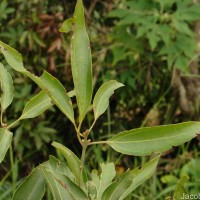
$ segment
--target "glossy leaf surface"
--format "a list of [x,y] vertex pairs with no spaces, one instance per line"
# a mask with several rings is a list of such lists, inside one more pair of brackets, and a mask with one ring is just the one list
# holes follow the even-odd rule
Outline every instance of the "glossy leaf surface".
[[87,176],[84,170],[83,171],[83,177],[80,177],[80,161],[78,157],[69,149],[63,145],[59,143],[55,142],[53,142],[52,145],[53,146],[64,156],[67,162],[67,165],[74,175],[76,179],[76,183],[78,183],[78,180],[81,179],[81,182],[82,184],[87,181]]
[[12,102],[14,93],[13,88],[13,83],[12,78],[10,74],[7,70],[3,65],[3,64],[0,63],[0,74],[1,90],[2,91],[1,98],[1,110],[4,111],[11,103]]
[[107,144],[111,146],[115,150],[121,153],[131,155],[141,156],[148,155],[154,152],[155,153],[162,152],[170,149],[175,146],[185,143],[193,138],[199,133],[200,129],[200,122],[185,122],[185,123],[166,125],[151,127],[140,128],[122,132],[117,134],[107,141]]
[[41,114],[46,110],[52,106],[53,105],[51,99],[46,93],[45,91],[42,91],[31,99],[30,99],[26,105],[20,118],[20,119],[33,118]]
[[71,41],[71,60],[72,72],[75,89],[76,96],[79,112],[79,119],[80,123],[81,123],[87,112],[91,102],[92,96],[92,63],[90,45],[89,38],[86,29],[85,24],[84,13],[84,9],[83,5],[82,0],[78,0],[73,18],[74,26],[74,32]]
[[75,181],[75,177],[69,168],[62,162],[53,156],[51,156],[50,155],[49,160],[50,165],[47,166],[51,166],[52,170],[55,172],[66,176],[66,175],[73,181]]
[[12,140],[13,133],[4,128],[0,128],[0,163],[2,162],[11,144]]
[[104,113],[108,107],[109,103],[109,99],[110,97],[114,92],[114,90],[118,89],[120,87],[124,86],[124,85],[114,80],[111,80],[111,81],[104,83],[98,90],[94,98],[93,102],[93,106],[95,119],[97,119],[100,115]]
[[[42,170],[44,174],[48,184],[51,190],[54,199],[78,199],[83,200],[87,198],[87,196],[83,190],[77,185],[76,185],[72,179],[72,174],[66,166],[62,164],[55,158],[51,156],[50,159],[50,165],[42,165]],[[68,176],[69,174],[70,176],[70,177]]]
[[52,171],[50,171],[50,169],[42,165],[41,168],[44,176],[51,191],[51,193],[53,197],[53,199],[58,200],[66,200],[66,199],[70,200],[74,200],[68,192],[58,181],[55,176],[54,176]]
[[71,100],[67,94],[67,93],[64,87],[55,77],[48,73],[45,70],[41,77],[42,82],[45,87],[45,91],[49,94],[53,101],[56,106],[69,118],[72,123],[75,123],[74,118],[74,113]]
[[26,177],[26,178],[19,187],[14,194],[13,199],[11,200],[20,200],[24,199],[29,200],[41,200],[43,197],[45,193],[45,188],[46,182],[45,177],[44,177],[42,172],[40,166],[39,166],[32,171],[30,175]]

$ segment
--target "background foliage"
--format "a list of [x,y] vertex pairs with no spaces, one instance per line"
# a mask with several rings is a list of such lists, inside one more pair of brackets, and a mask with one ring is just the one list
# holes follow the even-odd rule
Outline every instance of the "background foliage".
[[[200,89],[199,72],[199,52],[198,45],[200,41],[198,33],[200,29],[200,6],[189,0],[128,0],[106,1],[97,0],[91,1],[85,0],[86,20],[91,41],[93,56],[94,83],[96,88],[105,81],[115,78],[126,86],[112,98],[107,114],[103,115],[95,126],[93,137],[103,139],[113,135],[118,131],[143,126],[148,126],[180,122],[192,119],[199,120],[199,93]],[[28,1],[22,0],[1,0],[0,5],[0,38],[23,54],[25,67],[39,76],[44,68],[58,78],[69,90],[73,88],[70,66],[69,39],[58,31],[63,20],[72,16],[75,5],[75,1],[37,0]],[[9,161],[11,155],[7,155],[7,158],[0,167],[0,199],[7,199],[22,178],[30,172],[32,168],[42,162],[53,149],[50,145],[52,140],[61,141],[79,155],[80,151],[68,122],[56,108],[46,112],[41,116],[31,121],[27,120],[15,127],[13,163],[15,167],[10,172]],[[199,162],[199,143],[197,139],[179,148],[174,149],[170,157],[167,152],[165,158],[158,171],[158,176],[162,177],[160,182],[156,176],[145,185],[137,189],[134,199],[152,199],[155,195],[157,199],[161,199],[172,191],[180,176],[190,168],[195,168],[189,173],[190,179],[187,188],[192,192],[197,192],[199,188],[197,163]],[[15,92],[14,99],[16,103],[11,106],[7,113],[8,120],[11,121],[19,115],[27,100],[34,96],[33,91],[37,91],[37,86],[22,75],[10,71],[14,80]],[[96,146],[89,150],[87,154],[89,168],[98,168],[95,158],[100,162],[107,161],[114,161],[117,165],[118,174],[122,172],[127,168],[136,166],[140,159],[126,156],[122,156],[121,161],[118,156],[106,146]],[[91,118],[88,114],[86,123],[91,124]],[[108,149],[108,154],[104,153]]]

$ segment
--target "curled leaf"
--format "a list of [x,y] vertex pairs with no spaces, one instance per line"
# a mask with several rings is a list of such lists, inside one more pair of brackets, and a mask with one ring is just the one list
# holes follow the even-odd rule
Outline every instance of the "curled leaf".
[[124,84],[118,82],[114,80],[111,80],[111,81],[104,83],[98,90],[94,98],[93,102],[94,116],[96,120],[100,115],[104,113],[108,107],[109,103],[109,100],[110,96],[114,93],[114,89],[115,90],[125,85],[122,85]]

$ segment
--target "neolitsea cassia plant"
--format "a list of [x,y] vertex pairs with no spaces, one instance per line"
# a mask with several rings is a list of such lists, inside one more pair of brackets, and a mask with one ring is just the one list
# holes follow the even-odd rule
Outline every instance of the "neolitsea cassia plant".
[[[21,54],[0,40],[0,50],[8,64],[15,70],[23,74],[31,79],[41,88],[41,92],[31,99],[26,105],[20,117],[11,124],[7,124],[3,120],[4,113],[13,100],[13,83],[12,78],[3,64],[0,64],[1,96],[1,118],[0,141],[0,163],[4,159],[5,155],[11,144],[13,134],[10,130],[14,125],[22,120],[35,117],[54,105],[58,107],[63,114],[69,119],[74,127],[75,133],[82,148],[82,154],[80,159],[69,149],[60,143],[54,142],[51,144],[65,157],[65,162],[62,162],[54,156],[50,156],[48,161],[41,164],[30,173],[16,190],[12,199],[17,200],[27,199],[32,200],[39,200],[43,198],[45,194],[46,186],[50,189],[53,199],[58,200],[82,200],[86,199],[95,200],[115,200],[124,199],[136,189],[140,185],[148,179],[154,174],[161,153],[175,146],[182,144],[194,138],[200,129],[200,122],[187,122],[178,124],[134,129],[125,131],[117,134],[105,141],[91,141],[90,136],[91,131],[99,117],[105,112],[109,104],[109,99],[116,89],[125,86],[115,80],[111,80],[103,84],[93,96],[92,71],[92,64],[90,44],[85,24],[84,11],[82,0],[78,0],[75,9],[74,16],[64,22],[60,30],[62,32],[72,32],[71,45],[71,64],[74,87],[73,91],[67,92],[64,86],[53,76],[46,71],[40,76],[36,76],[24,68]],[[117,179],[116,174],[115,167],[113,163],[100,164],[101,170],[100,174],[95,170],[88,176],[86,173],[84,165],[86,151],[88,146],[106,144],[115,150],[123,154],[139,156],[152,155],[152,159],[140,168],[136,168],[132,170],[128,170]],[[82,130],[82,123],[87,113],[91,111],[92,106],[94,120],[91,126],[87,130]],[[78,108],[78,121],[75,120],[74,109],[71,99],[72,96],[75,96]]]

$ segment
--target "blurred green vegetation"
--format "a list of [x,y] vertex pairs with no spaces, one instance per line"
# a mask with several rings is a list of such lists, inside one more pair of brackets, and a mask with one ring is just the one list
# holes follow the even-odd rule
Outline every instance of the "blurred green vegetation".
[[[102,139],[107,138],[122,130],[143,126],[150,126],[162,124],[175,123],[190,120],[200,120],[200,106],[199,51],[200,38],[199,34],[200,30],[200,4],[194,4],[192,0],[115,0],[108,1],[96,0],[85,0],[86,20],[91,42],[93,60],[94,82],[95,88],[107,80],[116,79],[126,85],[114,95],[107,113],[102,116],[96,125],[92,134],[92,139]],[[22,53],[26,68],[38,75],[45,69],[58,78],[66,86],[67,92],[73,89],[70,65],[69,38],[62,34],[58,30],[64,20],[72,15],[75,4],[75,0],[0,0],[0,40],[4,41]],[[76,154],[80,156],[80,148],[77,142],[76,137],[70,124],[55,107],[33,120],[27,120],[14,128],[14,155],[8,154],[6,159],[0,167],[0,200],[9,199],[13,191],[24,177],[31,171],[32,167],[36,166],[47,158],[54,151],[50,144],[53,140],[61,142],[71,148]],[[186,173],[190,178],[186,187],[189,192],[198,193],[200,186],[200,173],[198,168],[199,162],[199,140],[195,139],[189,143],[166,153],[156,175],[144,185],[137,189],[132,199],[162,199],[172,194],[175,186],[181,175]],[[120,156],[106,146],[94,146],[87,151],[87,161],[89,169],[97,168],[99,162],[111,161],[115,162],[119,173],[146,161],[146,158]],[[32,97],[37,89],[36,85],[24,76],[10,70],[15,83],[15,102],[7,112],[8,121],[11,121],[18,116],[26,101]],[[10,160],[13,156],[14,169],[10,169]],[[87,115],[87,123],[91,124],[92,116]]]

